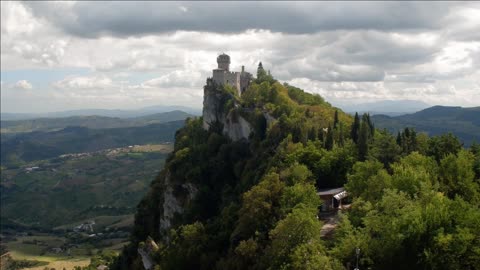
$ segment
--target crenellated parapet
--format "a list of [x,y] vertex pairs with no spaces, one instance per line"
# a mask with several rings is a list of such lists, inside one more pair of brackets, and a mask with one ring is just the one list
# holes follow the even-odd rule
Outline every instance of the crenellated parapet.
[[246,72],[243,65],[241,72],[230,71],[230,57],[226,54],[222,54],[217,57],[218,68],[213,70],[213,74],[212,79],[216,84],[221,85],[229,85],[237,89],[239,95],[241,95],[247,88],[253,78],[252,74]]

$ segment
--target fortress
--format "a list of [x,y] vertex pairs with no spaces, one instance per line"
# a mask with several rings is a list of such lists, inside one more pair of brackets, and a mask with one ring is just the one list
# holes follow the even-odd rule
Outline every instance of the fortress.
[[217,57],[218,68],[213,70],[213,76],[212,78],[213,82],[219,85],[229,85],[237,89],[239,96],[246,90],[253,78],[252,74],[245,72],[243,65],[241,72],[234,72],[230,71],[230,56],[223,53]]
[[[230,56],[223,53],[217,57],[218,68],[213,69],[213,76],[207,79],[207,84],[204,88],[204,95],[202,116],[203,120],[202,126],[205,130],[209,130],[212,125],[217,127],[222,125],[222,133],[228,136],[234,141],[242,140],[243,139],[248,140],[250,135],[253,131],[253,126],[239,113],[249,111],[249,108],[242,108],[235,97],[227,91],[223,91],[215,86],[224,86],[228,85],[235,89],[240,97],[245,92],[254,79],[251,73],[246,72],[244,66],[242,66],[241,72],[230,71]],[[257,73],[264,73],[262,64],[259,63]],[[226,106],[227,102],[234,106]]]

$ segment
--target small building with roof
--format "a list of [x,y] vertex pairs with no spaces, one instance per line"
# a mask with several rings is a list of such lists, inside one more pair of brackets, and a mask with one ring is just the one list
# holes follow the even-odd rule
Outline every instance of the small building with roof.
[[318,190],[317,195],[322,199],[323,203],[321,209],[322,212],[326,212],[335,210],[340,208],[341,210],[342,206],[342,199],[347,198],[348,194],[343,187],[338,187],[340,188],[334,188],[324,189]]

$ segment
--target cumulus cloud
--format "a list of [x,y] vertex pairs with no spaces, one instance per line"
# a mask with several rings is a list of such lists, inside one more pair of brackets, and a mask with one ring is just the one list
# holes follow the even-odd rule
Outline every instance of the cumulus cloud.
[[[87,69],[86,75],[67,75],[62,79],[51,80],[42,87],[26,75],[21,77],[34,82],[43,94],[64,105],[74,99],[76,106],[104,106],[115,108],[147,103],[192,105],[201,106],[203,84],[216,66],[216,55],[224,51],[232,57],[232,70],[239,70],[241,65],[254,74],[259,61],[278,79],[318,93],[332,101],[365,101],[385,99],[423,99],[432,104],[443,104],[473,106],[480,100],[480,20],[480,4],[444,2],[431,3],[415,2],[259,2],[141,2],[1,2],[1,43],[1,71],[15,71],[34,72],[39,69],[57,72],[67,69]],[[16,83],[19,78],[6,76],[2,73],[2,88]]]
[[20,80],[16,82],[13,86],[14,88],[19,89],[28,90],[33,88],[32,84],[30,83],[26,80]]
[[94,76],[92,77],[83,76],[79,77],[68,77],[60,81],[54,82],[53,86],[58,89],[65,89],[69,90],[74,89],[81,89],[85,90],[92,89],[94,90],[105,89],[113,86],[113,83],[111,79],[105,76]]
[[200,88],[205,80],[201,73],[197,71],[191,70],[193,71],[174,71],[157,78],[151,79],[143,83],[146,87],[168,87],[166,88],[173,87],[196,87]]
[[159,77],[136,83],[131,82],[127,80],[122,76],[117,76],[117,74],[96,76],[97,75],[77,76],[71,76],[61,80],[52,83],[52,87],[48,94],[52,96],[57,100],[64,100],[63,106],[67,106],[70,108],[80,108],[86,104],[90,107],[111,108],[135,108],[153,105],[163,105],[182,104],[187,106],[196,107],[201,106],[203,91],[200,87],[192,88],[190,84],[182,85],[172,81],[169,76],[183,76],[179,73]]

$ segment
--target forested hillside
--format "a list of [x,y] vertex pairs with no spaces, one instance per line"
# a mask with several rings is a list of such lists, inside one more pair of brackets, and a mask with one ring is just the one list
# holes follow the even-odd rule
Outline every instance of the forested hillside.
[[[233,140],[220,121],[214,122],[205,130],[205,118],[191,119],[176,133],[174,151],[167,160],[165,167],[153,182],[150,191],[138,206],[131,243],[113,265],[111,269],[144,269],[144,264],[155,269],[353,269],[359,248],[359,269],[478,269],[480,262],[480,182],[480,148],[477,144],[466,150],[453,134],[430,137],[405,128],[398,136],[374,128],[369,115],[351,117],[326,103],[321,97],[286,84],[281,84],[265,73],[259,73],[254,83],[239,97],[231,88],[213,85],[205,85],[204,93],[223,101],[218,112],[223,122],[247,120],[252,131],[248,139]],[[344,186],[352,201],[350,209],[340,214],[340,221],[332,239],[322,239],[321,234],[322,223],[317,216],[322,203],[317,195],[317,189]]]
[[411,114],[393,117],[382,115],[376,115],[372,116],[372,120],[378,128],[386,128],[391,132],[396,133],[406,127],[415,128],[417,132],[426,132],[431,136],[444,134],[450,132],[454,134],[467,146],[471,145],[474,142],[480,143],[480,107],[463,108],[459,107],[436,106]]
[[109,128],[103,129],[93,129],[82,127],[68,127],[57,131],[45,132],[40,131],[10,135],[2,134],[1,143],[1,165],[7,167],[18,167],[29,161],[53,158],[63,154],[89,152],[112,148],[121,147],[137,144],[172,142],[176,131],[184,125],[184,120],[170,122],[147,125],[139,127]]
[[83,127],[93,129],[121,128],[130,127],[137,127],[174,121],[184,120],[188,117],[194,116],[182,111],[171,111],[162,113],[150,114],[145,116],[126,118],[99,116],[100,115],[77,116],[50,118],[40,118],[25,120],[1,120],[1,133],[14,133],[40,131],[57,131],[69,127]]

